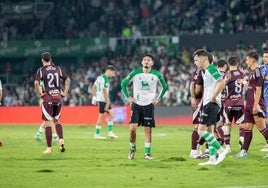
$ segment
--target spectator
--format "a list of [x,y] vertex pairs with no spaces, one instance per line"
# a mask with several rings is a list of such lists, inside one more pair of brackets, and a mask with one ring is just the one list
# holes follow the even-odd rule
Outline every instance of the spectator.
[[[124,105],[124,100],[122,100],[122,95],[118,84],[127,73],[139,66],[139,62],[138,57],[148,50],[156,56],[155,68],[163,74],[168,83],[169,88],[160,104],[166,106],[178,106],[189,105],[189,95],[188,91],[190,79],[190,74],[194,71],[194,67],[192,63],[192,59],[191,55],[194,49],[184,49],[175,56],[169,56],[167,51],[154,49],[149,46],[137,46],[137,50],[134,51],[132,57],[126,54],[120,54],[116,55],[112,51],[108,58],[106,55],[99,58],[92,58],[75,64],[71,64],[71,66],[62,66],[63,69],[67,69],[66,72],[70,72],[72,80],[69,99],[66,104],[71,106],[86,105],[90,105],[91,89],[93,82],[96,78],[108,64],[112,64],[116,67],[120,67],[115,78],[111,82],[110,93],[112,105]],[[34,77],[30,77],[21,80],[17,83],[13,85],[9,85],[6,90],[7,94],[3,98],[2,103],[6,106],[10,106],[15,104],[22,105],[38,105],[38,98],[35,93],[32,86]],[[231,54],[235,55],[244,60],[246,55],[249,51],[257,51],[257,48],[253,46],[247,45],[241,42],[234,51],[227,50],[223,51],[212,51],[215,60],[221,58],[225,59]],[[14,65],[15,68],[22,71],[27,62]],[[19,96],[19,102],[11,102],[17,100],[15,96]],[[30,65],[28,71],[30,71],[31,67]]]
[[[135,35],[142,36],[162,35],[197,34],[201,35],[206,34],[244,32],[250,32],[254,31],[263,32],[267,32],[268,24],[267,14],[263,14],[262,10],[258,10],[258,5],[264,1],[248,1],[222,1],[214,0],[208,1],[198,0],[193,3],[190,1],[159,0],[153,1],[125,1],[113,0],[105,2],[93,0],[83,0],[75,1],[68,0],[64,1],[53,1],[54,6],[45,19],[37,19],[34,15],[32,19],[23,20],[23,23],[18,23],[17,19],[7,19],[4,14],[0,15],[0,31],[7,30],[9,35],[4,38],[9,40],[26,39],[59,39],[86,37],[99,37],[103,36],[112,37],[121,37],[124,26],[127,26],[127,37],[131,31],[133,36],[136,28],[143,28],[142,32],[135,33]],[[251,11],[248,11],[248,7],[251,7]],[[2,36],[6,32],[0,32]]]

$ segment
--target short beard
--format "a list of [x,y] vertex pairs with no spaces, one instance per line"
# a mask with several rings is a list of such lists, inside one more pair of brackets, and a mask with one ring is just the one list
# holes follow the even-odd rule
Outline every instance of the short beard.
[[149,68],[146,64],[144,67],[145,69],[149,69]]

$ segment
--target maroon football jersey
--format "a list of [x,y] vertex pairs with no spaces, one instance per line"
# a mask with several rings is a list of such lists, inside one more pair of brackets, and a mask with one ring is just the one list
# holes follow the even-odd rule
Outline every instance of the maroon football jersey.
[[[192,115],[193,115],[192,123],[195,124],[199,124],[199,122],[201,114],[202,108],[203,108],[202,103],[203,88],[202,89],[201,93],[200,93],[196,96],[196,100],[198,105],[196,109],[193,109]],[[196,87],[196,85],[201,85],[203,87],[203,83],[202,72],[204,70],[197,68],[194,72],[191,78],[191,80],[194,84],[194,87]]]
[[59,66],[52,65],[48,65],[50,66],[44,66],[38,69],[36,75],[35,80],[44,82],[43,83],[42,86],[43,93],[45,93],[45,95],[41,98],[43,98],[43,102],[47,102],[60,103],[62,98],[61,93],[61,87],[60,83],[61,79],[65,81],[68,77],[64,71],[63,72]]
[[[191,81],[194,82],[194,85],[202,85],[203,87],[203,83],[202,72],[204,70],[197,68],[194,72],[194,73],[191,78]],[[201,99],[203,94],[203,92],[202,92],[196,96],[196,99]]]
[[[256,89],[257,86],[262,87],[263,85],[264,79],[261,71],[259,67],[252,71],[251,72],[249,78],[249,84],[247,92],[246,105],[246,109],[252,111],[253,106],[255,101],[255,97]],[[261,109],[265,109],[265,105],[263,96],[263,92],[261,92],[261,96],[260,98],[259,105]]]
[[227,84],[226,82],[225,90],[226,94],[224,103],[226,107],[227,106],[242,106],[244,105],[243,90],[244,86],[242,83],[238,83],[237,79],[244,79],[246,75],[242,71],[238,70],[232,70],[227,73],[226,76],[228,80]]

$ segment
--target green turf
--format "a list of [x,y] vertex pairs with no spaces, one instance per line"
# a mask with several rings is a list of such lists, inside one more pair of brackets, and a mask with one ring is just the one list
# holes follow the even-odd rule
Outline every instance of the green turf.
[[[58,146],[55,142],[53,148],[53,154],[49,155],[41,154],[46,147],[44,143],[39,143],[33,140],[33,136],[38,128],[37,124],[36,126],[0,126],[0,136],[4,142],[4,146],[0,150],[0,187],[36,187],[40,188],[45,187],[105,187],[109,188],[132,187],[232,187],[268,187],[268,159],[263,158],[266,153],[258,151],[264,146],[265,142],[260,133],[255,128],[251,147],[247,159],[229,158],[240,150],[237,141],[238,135],[236,126],[232,131],[232,152],[220,165],[202,167],[198,166],[199,160],[189,158],[190,144],[190,139],[192,130],[192,126],[159,126],[153,130],[152,154],[156,160],[148,161],[143,159],[144,149],[144,135],[143,128],[139,128],[137,134],[137,152],[134,160],[127,159],[129,149],[128,126],[115,126],[114,131],[119,137],[118,139],[108,140],[97,140],[93,139],[94,131],[94,126],[64,126],[64,132],[66,147],[66,153],[60,153]],[[101,131],[106,136],[107,130],[105,126]]]

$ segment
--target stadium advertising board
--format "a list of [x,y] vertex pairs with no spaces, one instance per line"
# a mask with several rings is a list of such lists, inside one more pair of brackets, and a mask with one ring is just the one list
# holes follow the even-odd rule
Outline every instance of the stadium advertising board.
[[99,55],[103,55],[107,51],[108,45],[108,38],[94,38],[90,39],[58,40],[48,40],[14,41],[10,41],[6,43],[2,42],[0,45],[0,57],[24,57],[33,56],[31,57],[39,56],[42,52],[46,51],[50,51],[54,56],[63,57],[69,56],[90,55],[94,56]]

